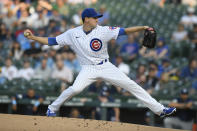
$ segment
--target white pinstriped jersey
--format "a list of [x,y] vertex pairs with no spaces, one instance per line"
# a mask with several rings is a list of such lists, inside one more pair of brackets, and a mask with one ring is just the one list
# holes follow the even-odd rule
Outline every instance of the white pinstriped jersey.
[[[124,73],[110,62],[102,62],[109,57],[107,50],[107,42],[112,39],[116,39],[118,36],[120,28],[117,28],[105,26],[98,26],[94,29],[87,35],[83,32],[83,26],[76,27],[78,28],[71,29],[60,35],[56,37],[56,41],[60,46],[69,45],[75,52],[82,66],[82,70],[79,73],[72,86],[62,92],[62,93],[50,106],[49,104],[49,109],[53,111],[58,111],[61,105],[70,98],[74,95],[82,91],[87,87],[98,79],[98,78],[108,82],[116,86],[121,87],[131,93],[140,100],[155,113],[159,115],[163,112],[164,106],[158,102],[153,98],[142,88],[132,80]],[[100,65],[99,63],[104,63]],[[95,66],[98,65],[100,66]]]
[[90,33],[86,35],[83,30],[83,26],[81,26],[71,29],[56,37],[56,39],[57,43],[61,46],[68,45],[74,50],[81,65],[95,65],[106,59],[110,58],[109,57],[107,50],[107,43],[112,39],[117,39],[119,32],[120,28],[118,27],[101,26],[97,25],[97,27],[93,29]]

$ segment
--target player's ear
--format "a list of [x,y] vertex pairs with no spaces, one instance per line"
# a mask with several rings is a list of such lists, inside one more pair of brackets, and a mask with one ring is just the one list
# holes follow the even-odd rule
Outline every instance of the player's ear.
[[87,17],[85,17],[84,21],[85,22],[83,23],[88,22],[89,18]]

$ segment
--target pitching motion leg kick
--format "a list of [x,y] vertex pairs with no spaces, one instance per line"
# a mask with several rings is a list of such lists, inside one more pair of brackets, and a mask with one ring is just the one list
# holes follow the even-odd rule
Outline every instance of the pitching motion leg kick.
[[[74,83],[74,84],[64,91],[61,94],[50,106],[49,104],[49,109],[55,112],[59,110],[60,106],[66,101],[74,95],[78,94],[79,93],[88,86],[99,78],[103,79],[105,81],[109,82],[114,85],[125,89],[135,96],[136,97],[146,105],[144,106],[146,106],[155,113],[159,115],[163,112],[163,110],[165,107],[161,104],[159,103],[153,98],[142,88],[127,76],[119,70],[119,69],[109,62],[103,63],[105,64],[94,66],[96,65],[87,65],[82,66],[82,70],[81,71],[77,77]],[[93,66],[95,67],[93,68],[92,66]]]

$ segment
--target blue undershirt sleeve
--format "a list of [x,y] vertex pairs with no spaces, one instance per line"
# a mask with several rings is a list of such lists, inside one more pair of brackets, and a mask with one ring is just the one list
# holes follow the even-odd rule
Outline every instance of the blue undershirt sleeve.
[[49,46],[58,45],[58,44],[55,37],[48,37],[48,44]]
[[125,28],[120,28],[118,36],[125,35],[126,35],[125,30]]

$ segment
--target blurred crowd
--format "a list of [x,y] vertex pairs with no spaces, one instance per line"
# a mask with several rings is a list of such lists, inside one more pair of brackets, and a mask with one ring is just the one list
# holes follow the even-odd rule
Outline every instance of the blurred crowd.
[[163,8],[164,7],[166,3],[174,4],[179,5],[177,4],[182,4],[187,5],[193,7],[197,5],[197,1],[195,0],[148,0],[149,3],[158,5],[159,6]]
[[[78,26],[82,24],[80,17],[81,9],[71,15],[70,16],[69,6],[73,6],[80,1],[56,0],[40,0],[36,1],[26,0],[9,0],[7,1],[1,1],[0,6],[1,6],[0,19],[0,50],[1,78],[0,82],[2,83],[6,80],[11,80],[17,78],[22,78],[27,80],[36,79],[42,79],[47,80],[51,78],[54,79],[59,79],[68,85],[72,83],[74,79],[80,70],[80,66],[75,54],[68,46],[63,47],[55,46],[52,47],[45,45],[44,46],[37,42],[26,39],[23,34],[24,29],[30,28],[34,34],[38,36],[49,37],[54,37],[62,33],[71,28]],[[163,88],[162,85],[170,80],[178,80],[182,78],[192,80],[197,78],[197,64],[195,56],[197,49],[197,16],[193,7],[188,7],[187,14],[183,15],[178,24],[177,29],[172,34],[171,41],[178,45],[181,41],[189,41],[194,47],[191,54],[194,54],[188,57],[183,65],[186,66],[181,68],[173,66],[171,60],[171,52],[169,46],[164,37],[159,37],[157,41],[157,46],[155,49],[151,50],[141,46],[143,38],[143,32],[134,33],[128,36],[121,37],[116,40],[111,40],[108,45],[109,46],[108,50],[111,62],[114,64],[133,79],[150,93],[161,88]],[[105,6],[101,4],[99,12],[105,16],[99,19],[99,25],[109,25],[110,15]],[[85,0],[79,2],[86,2],[83,4],[93,4],[98,1],[92,0]],[[133,62],[142,60],[137,63],[137,68],[133,71]],[[192,88],[197,89],[195,81]],[[117,86],[117,93],[121,90]],[[144,59],[146,62],[142,63]]]
[[[36,1],[30,0],[0,0],[0,65],[1,69],[0,80],[0,84],[4,84],[5,81],[11,81],[20,78],[29,81],[33,79],[40,79],[44,81],[54,79],[58,79],[63,83],[60,88],[63,90],[73,83],[74,80],[81,68],[75,54],[68,46],[60,47],[58,45],[52,47],[29,40],[24,37],[23,32],[27,28],[32,30],[35,35],[45,37],[54,37],[62,33],[71,28],[81,25],[82,23],[80,16],[83,8],[79,8],[76,12],[70,12],[70,6],[74,6],[82,4],[86,7],[96,4],[98,0],[40,0]],[[134,33],[128,36],[122,36],[115,40],[111,40],[108,44],[108,50],[111,62],[117,66],[121,70],[140,85],[151,94],[157,93],[158,91],[163,89],[168,85],[169,81],[178,82],[179,80],[192,83],[188,89],[189,94],[195,94],[197,90],[197,20],[197,16],[195,8],[196,2],[195,0],[188,8],[186,14],[181,17],[179,23],[177,23],[177,30],[174,30],[170,39],[173,43],[177,45],[182,42],[186,41],[193,46],[189,56],[185,58],[180,62],[175,58],[172,62],[171,50],[167,41],[164,37],[159,37],[157,41],[157,45],[155,49],[148,49],[141,46],[143,38],[143,32]],[[98,81],[89,86],[88,92],[89,94],[94,93],[98,94],[100,102],[113,101],[109,94],[121,94],[125,96],[130,96],[131,94],[119,87],[115,87],[98,79]],[[101,5],[98,11],[104,16],[99,19],[99,25],[109,25],[110,18],[110,14],[105,5]],[[118,117],[119,111],[118,109],[110,109],[109,112],[113,114],[113,115],[107,119],[119,121]],[[173,0],[169,1],[161,0],[149,0],[150,3],[164,2],[184,4],[184,0]],[[40,96],[35,98],[38,99],[37,105],[32,106],[35,111],[42,100]],[[13,97],[13,104],[16,104],[17,97]],[[100,109],[96,108],[93,113],[96,115]],[[179,62],[178,64],[173,65],[173,62]],[[12,108],[16,110],[16,106]],[[73,112],[77,112],[74,109]]]

